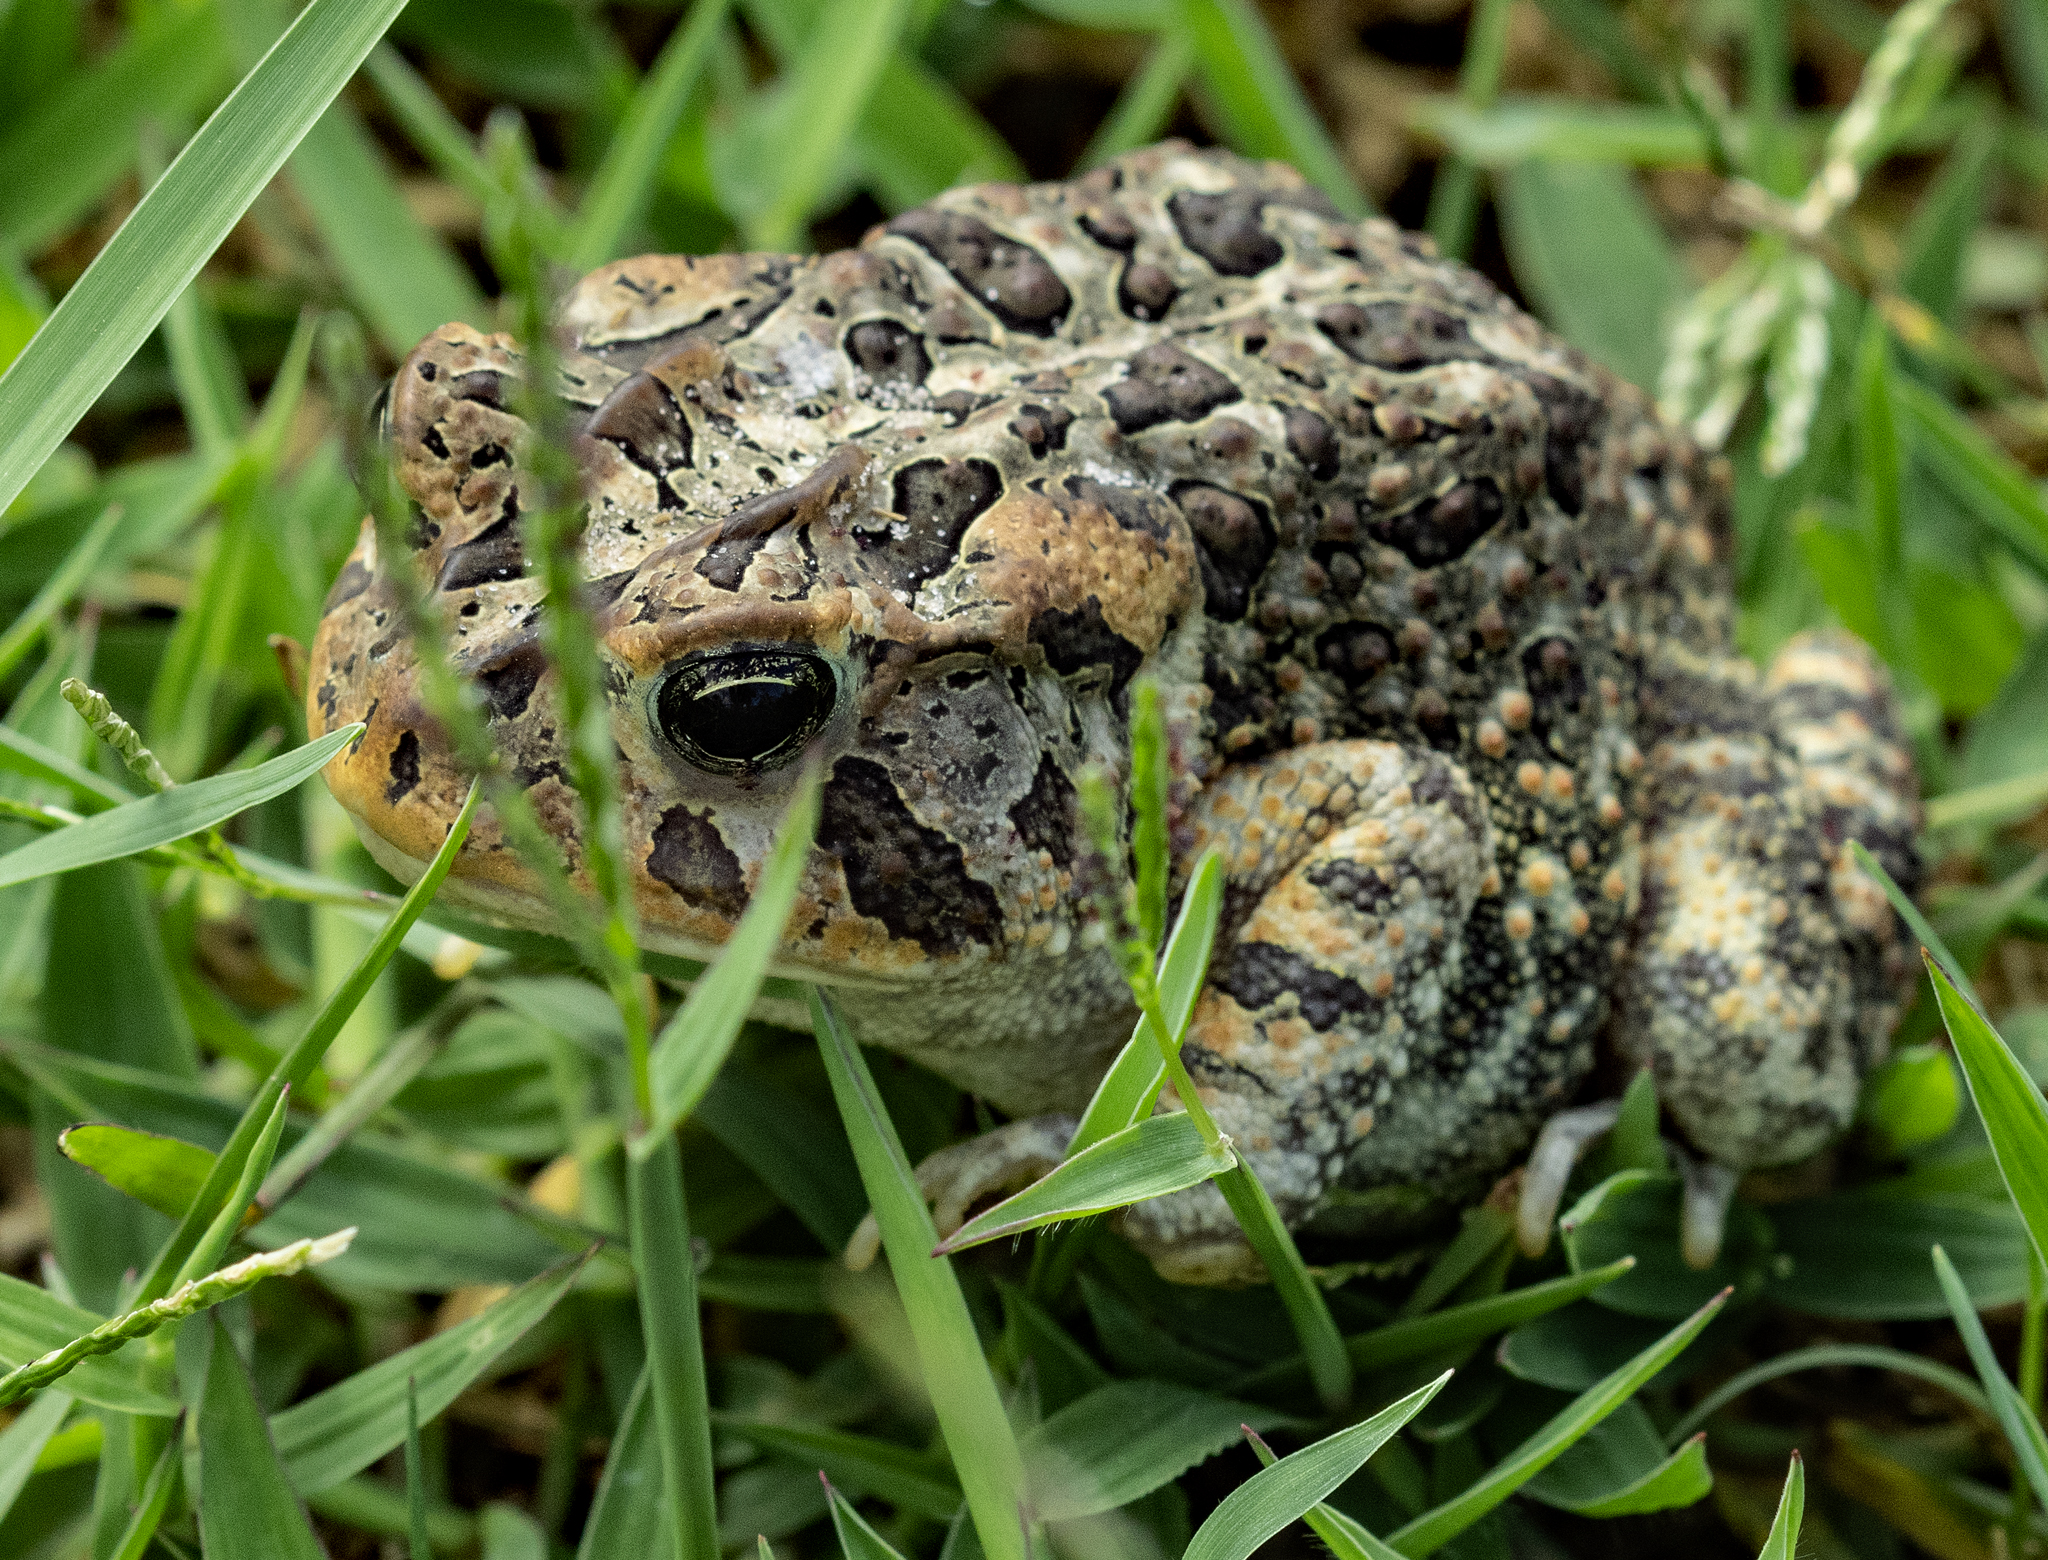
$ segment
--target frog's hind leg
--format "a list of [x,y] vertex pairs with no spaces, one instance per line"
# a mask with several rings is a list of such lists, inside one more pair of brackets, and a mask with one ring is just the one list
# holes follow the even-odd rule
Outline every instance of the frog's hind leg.
[[[1904,951],[1889,907],[1846,850],[1848,840],[1861,839],[1909,890],[1918,875],[1912,845],[1916,816],[1911,765],[1897,739],[1885,674],[1866,650],[1845,636],[1802,636],[1787,646],[1760,687],[1743,662],[1686,668],[1683,693],[1666,706],[1685,715],[1652,750],[1638,915],[1620,974],[1615,1036],[1623,1056],[1653,1070],[1661,1103],[1704,1159],[1733,1173],[1796,1161],[1827,1145],[1852,1119],[1863,1077],[1884,1051],[1903,985]],[[1685,1242],[1689,1258],[1712,1260],[1704,1227]],[[1706,1211],[1687,1201],[1689,1223],[1699,1224]],[[1734,1174],[1709,1178],[1732,1192]]]
[[[1574,1079],[1531,1086],[1530,1015],[1523,994],[1539,976],[1534,944],[1523,966],[1491,949],[1506,948],[1493,826],[1481,794],[1458,764],[1437,752],[1366,740],[1314,744],[1224,774],[1197,803],[1197,845],[1216,845],[1230,870],[1221,940],[1186,1040],[1185,1061],[1210,1113],[1248,1159],[1288,1224],[1297,1225],[1338,1181],[1421,1186],[1448,1199],[1483,1189],[1486,1177],[1525,1142],[1545,1099],[1559,1104]],[[1215,1188],[1206,1186],[1128,1210],[1123,1227],[1166,1277],[1198,1282],[1248,1281],[1264,1277]],[[1571,1046],[1547,1048],[1568,1063]],[[1495,935],[1473,934],[1483,920]]]

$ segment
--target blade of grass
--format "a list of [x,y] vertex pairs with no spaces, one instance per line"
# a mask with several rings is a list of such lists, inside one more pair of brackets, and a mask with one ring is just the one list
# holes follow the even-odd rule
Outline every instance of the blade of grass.
[[30,1478],[36,1471],[41,1454],[66,1417],[74,1400],[63,1392],[47,1391],[21,1412],[0,1434],[0,1520],[4,1520]]
[[69,602],[95,569],[124,512],[119,505],[109,505],[86,531],[58,569],[41,586],[27,606],[0,637],[0,678],[6,677],[43,632],[56,613]]
[[1858,867],[1876,882],[1922,948],[1935,959],[1957,989],[1974,1006],[1978,1001],[1974,985],[1933,927],[1886,871],[1860,842],[1851,840],[1848,848]]
[[1724,1382],[1691,1410],[1666,1435],[1666,1444],[1674,1447],[1703,1426],[1719,1410],[1762,1383],[1804,1370],[1870,1367],[1908,1375],[1942,1388],[1971,1408],[1990,1417],[1992,1402],[1969,1377],[1937,1361],[1883,1346],[1851,1344],[1825,1344],[1794,1350],[1759,1363]]
[[398,11],[403,0],[312,0],[278,42],[184,148],[165,176],[147,194],[0,380],[0,511],[4,511],[151,331],[343,85]]
[[1564,1453],[1588,1431],[1633,1396],[1634,1392],[1678,1355],[1723,1307],[1732,1291],[1723,1291],[1688,1319],[1570,1403],[1463,1492],[1407,1523],[1388,1538],[1392,1547],[1413,1560],[1431,1554],[1500,1505],[1518,1488]]
[[1140,71],[1127,81],[1109,114],[1090,141],[1077,166],[1083,170],[1097,167],[1110,159],[1158,140],[1172,119],[1195,61],[1194,45],[1185,33],[1176,31],[1160,35]]
[[2048,1441],[2038,1420],[2002,1370],[1969,1293],[1941,1245],[1935,1245],[1931,1253],[1938,1279],[1966,1348],[1990,1399],[1993,1413],[2036,1499],[2048,1507]]
[[908,18],[910,0],[845,0],[827,8],[775,90],[784,95],[777,108],[777,172],[773,194],[748,228],[749,241],[761,250],[785,250],[800,242],[804,226],[856,124]]
[[878,1222],[894,1279],[908,1316],[919,1362],[981,1543],[990,1560],[1026,1560],[1023,1461],[956,1277],[946,1259],[931,1255],[937,1239],[926,1203],[862,1055],[822,993],[814,988],[811,1001],[820,1050]]
[[263,1124],[287,1088],[301,1088],[355,1008],[397,950],[405,934],[433,898],[465,842],[480,793],[474,785],[440,849],[348,977],[326,1000],[319,1013],[252,1099],[183,1220],[159,1252],[140,1285],[139,1296],[145,1302],[163,1293],[242,1171]]
[[166,1511],[182,1470],[182,1448],[174,1438],[166,1441],[143,1487],[140,1499],[132,1518],[109,1556],[109,1560],[141,1560],[152,1541]]
[[[0,1275],[0,1362],[11,1367],[27,1363],[104,1324],[105,1317],[77,1306],[49,1290],[8,1275]],[[127,1415],[169,1416],[177,1413],[177,1401],[144,1384],[139,1361],[123,1356],[83,1361],[67,1381],[65,1391],[83,1401]]]
[[680,1151],[673,1130],[655,1136],[651,1152],[637,1144],[627,1163],[628,1230],[638,1284],[641,1325],[648,1352],[648,1368],[662,1475],[672,1522],[670,1538],[681,1560],[718,1560],[715,1478],[694,1254],[683,1187]]
[[291,1486],[306,1496],[331,1489],[403,1443],[410,1399],[429,1421],[481,1376],[491,1363],[549,1314],[571,1287],[584,1264],[581,1258],[561,1264],[516,1288],[474,1316],[354,1374],[272,1417],[271,1424],[280,1460]]
[[1146,1118],[1068,1158],[1040,1180],[974,1218],[935,1246],[935,1254],[945,1255],[1059,1221],[1091,1216],[1196,1186],[1232,1168],[1238,1162],[1229,1147],[1208,1145],[1187,1115],[1177,1112]]
[[668,1508],[650,1388],[651,1369],[643,1367],[622,1412],[577,1551],[577,1560],[667,1560],[674,1552],[668,1534]]
[[[1496,98],[1508,39],[1508,25],[1512,10],[1511,0],[1480,0],[1473,10],[1464,57],[1460,68],[1459,99],[1474,112],[1483,112]],[[1444,255],[1461,260],[1468,255],[1478,207],[1478,170],[1465,159],[1452,156],[1439,164],[1431,190],[1425,226]]]
[[250,1380],[225,1328],[216,1319],[212,1325],[211,1353],[197,1419],[200,1477],[199,1526],[205,1560],[325,1560],[325,1551],[314,1534],[305,1511],[286,1480]]
[[1184,1553],[1183,1560],[1244,1560],[1268,1540],[1309,1511],[1347,1479],[1438,1393],[1452,1374],[1447,1372],[1367,1419],[1290,1454],[1232,1491],[1201,1525]]
[[903,1556],[880,1536],[839,1493],[821,1471],[820,1478],[825,1488],[831,1518],[844,1560],[904,1560]]
[[1988,1135],[2001,1174],[2027,1228],[2037,1257],[2048,1260],[2048,1107],[2026,1069],[1973,1003],[1965,999],[1930,955],[1924,955],[1933,982],[1937,1004]]
[[688,997],[657,1040],[650,1058],[651,1126],[633,1142],[634,1153],[646,1153],[696,1107],[711,1086],[745,1022],[781,937],[809,858],[818,823],[823,782],[819,770],[809,768],[791,800],[747,908],[718,959],[691,988]]
[[943,1462],[890,1442],[851,1433],[720,1414],[718,1425],[768,1449],[779,1451],[829,1476],[835,1475],[876,1498],[942,1522],[949,1521],[961,1503],[960,1488]]
[[1804,1493],[1803,1463],[1799,1452],[1795,1449],[1791,1454],[1788,1472],[1771,1528],[1759,1555],[1759,1560],[1794,1560],[1803,1519]]
[[199,833],[302,784],[363,731],[363,726],[353,724],[251,769],[217,775],[119,805],[38,839],[0,857],[0,888],[45,876],[134,855]]
[[696,0],[666,43],[634,95],[623,123],[610,141],[579,208],[564,260],[574,271],[586,271],[618,256],[621,246],[633,234],[657,181],[670,143],[707,62],[714,41],[730,7],[730,0]]
[[411,1560],[432,1560],[432,1550],[427,1531],[427,1495],[425,1486],[424,1463],[420,1439],[416,1379],[409,1376],[407,1380],[404,1459],[408,1512],[408,1540]]
[[481,206],[490,206],[501,193],[469,133],[393,45],[379,42],[369,55],[362,68],[414,146],[446,179]]
[[[1399,1560],[1399,1555],[1352,1517],[1326,1502],[1320,1502],[1303,1514],[1303,1519],[1330,1550],[1336,1560]],[[1247,1425],[1246,1433],[1263,1467],[1271,1468],[1279,1459],[1258,1433]]]
[[1342,156],[1307,100],[1258,10],[1247,0],[1178,0],[1178,30],[1192,45],[1204,80],[1233,147],[1246,155],[1287,161],[1327,194],[1345,215],[1359,219],[1372,209],[1354,182]]

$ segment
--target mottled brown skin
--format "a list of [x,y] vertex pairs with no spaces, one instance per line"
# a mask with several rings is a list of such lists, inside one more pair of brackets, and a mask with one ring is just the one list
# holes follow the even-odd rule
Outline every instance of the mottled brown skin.
[[[709,773],[662,724],[666,678],[717,673],[721,654],[773,649],[830,671],[821,726],[805,746],[827,773],[821,836],[785,937],[786,967],[834,983],[863,1039],[903,1050],[1022,1119],[1081,1105],[1132,1018],[1085,893],[1074,781],[1087,763],[1126,764],[1130,680],[1154,678],[1171,721],[1178,866],[1214,843],[1230,865],[1225,928],[1189,1041],[1192,1074],[1291,1222],[1370,1229],[1481,1190],[1585,1080],[1602,1037],[1655,1068],[1672,1115],[1700,1152],[1739,1169],[1799,1157],[1841,1128],[1890,1024],[1904,965],[1893,920],[1840,847],[1860,836],[1910,883],[1915,790],[1881,671],[1847,639],[1796,641],[1766,682],[1730,651],[1726,468],[1659,423],[1643,397],[1545,332],[1479,277],[1383,222],[1347,223],[1290,170],[1169,142],[1067,184],[956,190],[833,256],[644,257],[603,267],[575,287],[561,313],[563,376],[590,498],[583,559],[598,608],[643,937],[651,948],[701,952],[730,934],[802,766],[793,759]],[[370,730],[327,774],[381,861],[411,877],[436,847],[466,788],[414,691],[414,647],[395,629],[387,569],[412,566],[447,610],[456,665],[484,687],[495,737],[576,867],[580,844],[517,519],[523,425],[508,409],[515,344],[450,325],[419,346],[393,381],[388,438],[417,514],[415,555],[381,560],[367,526],[321,623],[308,704],[316,733],[361,718]],[[1207,1190],[1144,1206],[1127,1223],[1166,1272],[1222,1280],[1257,1269]],[[446,890],[486,915],[547,925],[529,877],[486,818]],[[1044,1157],[1058,1124],[1024,1120],[957,1166],[967,1181]]]

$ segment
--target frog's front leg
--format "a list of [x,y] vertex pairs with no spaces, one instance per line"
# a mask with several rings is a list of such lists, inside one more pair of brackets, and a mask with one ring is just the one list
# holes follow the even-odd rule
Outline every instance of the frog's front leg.
[[[1502,1002],[1529,972],[1493,970],[1468,933],[1477,907],[1500,899],[1493,830],[1481,794],[1458,764],[1434,751],[1363,740],[1313,744],[1225,773],[1196,803],[1196,846],[1220,849],[1228,870],[1223,932],[1185,1043],[1184,1059],[1206,1106],[1253,1168],[1290,1226],[1301,1221],[1342,1174],[1369,1158],[1369,1178],[1414,1182],[1468,1179],[1472,1165],[1500,1158],[1489,1103],[1520,1086],[1517,1063],[1465,993],[1473,979],[1503,974]],[[1265,1276],[1215,1187],[1207,1186],[1129,1209],[1122,1228],[1169,1278],[1204,1283],[1256,1281]]]

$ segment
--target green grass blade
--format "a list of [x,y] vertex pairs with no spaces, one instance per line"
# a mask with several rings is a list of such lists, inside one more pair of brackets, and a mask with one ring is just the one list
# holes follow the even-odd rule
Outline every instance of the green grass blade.
[[[1356,1520],[1325,1501],[1311,1507],[1302,1518],[1330,1550],[1336,1560],[1400,1560],[1399,1555]],[[1262,1466],[1270,1468],[1279,1460],[1257,1431],[1247,1426],[1249,1438]]]
[[290,1100],[290,1088],[281,1091],[262,1125],[230,1193],[181,1266],[173,1282],[173,1290],[193,1282],[216,1265],[253,1204],[264,1177],[268,1174],[281,1138]]
[[1256,1549],[1319,1503],[1357,1470],[1434,1397],[1451,1376],[1448,1372],[1364,1420],[1295,1452],[1264,1469],[1226,1497],[1201,1525],[1184,1553],[1183,1560],[1246,1560]]
[[[1432,186],[1425,226],[1444,255],[1461,260],[1468,256],[1478,208],[1479,194],[1478,170],[1471,164],[1455,157],[1440,161]],[[1481,0],[1474,7],[1464,58],[1460,67],[1459,100],[1475,111],[1484,111],[1496,98],[1508,39],[1508,26],[1512,8],[1508,0]]]
[[1724,1306],[1730,1291],[1724,1291],[1667,1334],[1577,1398],[1463,1492],[1411,1521],[1389,1537],[1393,1547],[1415,1560],[1434,1552],[1505,1501],[1513,1492],[1564,1453],[1586,1433],[1632,1397],[1635,1391],[1678,1355]]
[[628,1228],[637,1279],[642,1332],[646,1342],[657,1443],[672,1526],[669,1538],[681,1560],[719,1560],[715,1483],[695,1262],[675,1132],[648,1134],[627,1158]]
[[1302,92],[1262,17],[1249,0],[1179,0],[1179,30],[1192,44],[1205,83],[1233,147],[1246,155],[1287,161],[1323,190],[1348,217],[1360,218],[1372,209],[1354,182],[1342,156]]
[[1266,1428],[1285,1421],[1280,1413],[1156,1379],[1112,1382],[1074,1401],[1035,1428],[1023,1443],[1035,1508],[1046,1520],[1057,1521],[1103,1513],[1141,1498],[1234,1443],[1243,1427]]
[[0,679],[5,677],[44,631],[59,610],[66,605],[94,571],[124,512],[119,505],[109,505],[86,531],[58,569],[40,587],[28,605],[0,637]]
[[1546,1492],[1544,1502],[1579,1515],[1604,1519],[1657,1512],[1691,1505],[1709,1494],[1714,1479],[1706,1457],[1704,1431],[1681,1444],[1661,1463],[1617,1488],[1611,1488],[1590,1499],[1566,1499]]
[[2048,1253],[2048,1107],[2029,1073],[1978,1009],[1962,996],[1931,956],[1926,957],[1940,1012],[1992,1146],[2002,1177],[2025,1223],[2037,1254]]
[[1216,1184],[1252,1248],[1265,1266],[1291,1321],[1320,1400],[1332,1410],[1339,1408],[1349,1399],[1355,1369],[1322,1291],[1308,1270],[1288,1228],[1249,1163],[1241,1159],[1235,1167],[1215,1176]]
[[653,1560],[673,1554],[673,1541],[668,1536],[668,1511],[648,1369],[643,1368],[627,1401],[609,1451],[577,1552],[577,1560]]
[[1826,1344],[1797,1349],[1764,1361],[1739,1373],[1718,1387],[1683,1417],[1666,1436],[1666,1445],[1675,1445],[1703,1426],[1716,1412],[1758,1385],[1805,1369],[1835,1369],[1860,1366],[1889,1370],[1942,1388],[1976,1411],[1990,1417],[1992,1403],[1974,1381],[1953,1368],[1921,1356],[1878,1345]]
[[67,789],[78,803],[90,811],[98,811],[136,799],[133,794],[89,770],[70,757],[22,733],[0,725],[0,770]]
[[814,841],[820,810],[821,776],[814,767],[806,772],[780,825],[775,842],[747,908],[718,959],[692,987],[684,1003],[656,1041],[649,1062],[653,1108],[650,1128],[634,1141],[634,1153],[647,1152],[699,1104],[731,1050],[782,937]]
[[419,1433],[416,1380],[408,1376],[407,1381],[404,1461],[408,1511],[408,1538],[411,1560],[431,1560],[432,1550],[427,1531],[427,1494],[425,1485],[424,1462]]
[[247,1372],[225,1328],[216,1320],[212,1326],[211,1353],[196,1424],[200,1471],[198,1497],[201,1544],[206,1560],[325,1560],[325,1554],[298,1499],[287,1482]]
[[635,94],[624,121],[611,140],[579,208],[564,260],[574,271],[586,271],[616,257],[635,230],[657,181],[670,143],[710,55],[711,46],[725,20],[731,0],[697,0],[666,43]]
[[718,1426],[769,1449],[779,1451],[829,1478],[835,1476],[877,1498],[942,1523],[950,1520],[961,1504],[961,1491],[949,1468],[930,1457],[894,1443],[847,1432],[719,1414]]
[[181,1447],[175,1437],[167,1439],[145,1483],[136,1510],[110,1555],[108,1560],[141,1560],[152,1541],[165,1513],[181,1471]]
[[908,1317],[919,1363],[984,1551],[990,1560],[1027,1560],[1022,1518],[1024,1479],[1021,1455],[955,1275],[946,1259],[931,1255],[937,1239],[928,1208],[863,1056],[823,997],[813,989],[812,1010],[822,1056],[879,1225],[891,1271]]
[[172,7],[156,13],[131,31],[92,68],[71,77],[33,113],[19,120],[0,143],[0,229],[24,255],[39,251],[82,217],[134,168],[138,133],[145,124],[185,124],[232,75],[216,12],[210,7]]
[[1195,59],[1193,44],[1184,33],[1173,32],[1160,35],[1141,70],[1126,83],[1111,111],[1089,143],[1078,165],[1082,170],[1096,167],[1112,158],[1157,141],[1171,122]]
[[1847,846],[1858,867],[1880,887],[1913,936],[1932,957],[1954,985],[1973,1006],[1979,1001],[1973,983],[1932,925],[1880,864],[1859,841],[1851,840]]
[[903,1556],[874,1530],[830,1483],[829,1479],[824,1479],[830,1514],[844,1560],[904,1560]]
[[1993,1416],[2000,1426],[2036,1499],[2048,1507],[2048,1440],[2035,1413],[2019,1395],[2001,1367],[1967,1290],[1943,1248],[1936,1244],[1931,1254],[1938,1278],[1965,1347],[1991,1401]]
[[1232,1168],[1238,1161],[1227,1147],[1210,1148],[1186,1113],[1175,1112],[1146,1118],[1068,1158],[1040,1180],[974,1218],[935,1246],[935,1254],[945,1255],[1059,1221],[1087,1217],[1196,1186]]
[[749,242],[764,250],[785,250],[801,242],[805,223],[822,193],[908,18],[910,0],[842,0],[826,9],[775,91],[782,96],[774,109],[777,132],[774,188],[763,210],[749,223]]
[[402,0],[312,0],[279,41],[185,147],[164,177],[148,193],[0,380],[0,511],[4,511],[152,330],[342,86],[402,6]]
[[[1183,1035],[1205,980],[1221,911],[1224,874],[1220,856],[1209,850],[1197,864],[1183,898],[1181,913],[1167,943],[1158,978],[1161,1006],[1173,1036]],[[1070,1155],[1078,1153],[1141,1120],[1150,1114],[1166,1075],[1163,1061],[1143,1017],[1092,1098],[1068,1151]]]
[[1915,436],[1915,451],[1977,520],[2005,542],[2016,556],[2044,578],[2048,578],[2048,509],[2027,474],[1947,401],[1906,375],[1893,377],[1895,405],[1901,421]]
[[328,997],[313,1021],[265,1081],[244,1112],[197,1197],[144,1276],[139,1294],[145,1301],[161,1294],[238,1178],[265,1120],[287,1088],[301,1088],[359,1003],[397,951],[405,935],[437,893],[465,842],[481,791],[474,784],[439,851],[348,976]]
[[348,294],[361,311],[386,351],[399,358],[429,332],[453,320],[488,326],[492,313],[468,274],[444,242],[421,224],[409,209],[382,154],[358,117],[345,103],[336,103],[309,129],[290,159],[289,175]]
[[368,56],[362,68],[413,145],[444,178],[486,209],[500,199],[503,193],[468,132],[394,46],[381,42]]
[[0,1434],[0,1520],[4,1520],[31,1476],[45,1447],[62,1424],[74,1400],[64,1392],[46,1391],[16,1417]]
[[1804,1507],[1804,1481],[1803,1464],[1799,1451],[1793,1450],[1787,1476],[1773,1522],[1759,1556],[1759,1560],[1795,1560]]
[[271,1424],[281,1462],[291,1486],[305,1496],[328,1490],[401,1445],[406,1437],[409,1394],[417,1393],[417,1411],[430,1421],[489,1368],[489,1364],[547,1315],[568,1291],[581,1268],[582,1260],[571,1260],[519,1286],[476,1315],[355,1374],[272,1417]]
[[35,840],[0,857],[0,888],[45,876],[130,856],[197,834],[292,789],[312,776],[365,728],[349,726],[251,769],[217,775],[112,808]]

